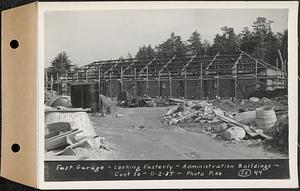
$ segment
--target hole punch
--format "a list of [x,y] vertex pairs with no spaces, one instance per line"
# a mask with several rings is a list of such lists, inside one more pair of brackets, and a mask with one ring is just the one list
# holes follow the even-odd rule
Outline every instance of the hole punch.
[[11,150],[16,153],[20,151],[20,145],[18,144],[14,144],[11,146]]
[[19,47],[19,42],[16,40],[12,40],[10,43],[11,48],[15,49]]

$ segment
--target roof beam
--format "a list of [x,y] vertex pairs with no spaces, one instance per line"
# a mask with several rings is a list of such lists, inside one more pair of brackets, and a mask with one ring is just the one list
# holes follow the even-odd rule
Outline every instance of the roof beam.
[[191,58],[185,65],[181,70],[182,71],[183,71],[187,68],[186,67],[190,66],[189,65],[197,55],[197,54],[198,53],[194,54]]
[[159,72],[160,74],[168,65],[169,64],[176,58],[176,55],[175,55],[165,64],[164,65]]
[[266,63],[264,63],[259,60],[254,58],[245,52],[241,50],[240,49],[241,52],[253,60],[258,62],[260,64],[265,67],[267,67]]
[[122,70],[121,74],[122,72],[122,76],[123,75],[125,71],[129,69],[131,67],[132,67],[135,62],[138,62],[139,59],[137,58],[138,59],[134,59],[131,64],[127,66],[124,70]]
[[232,68],[232,69],[236,74],[237,66],[237,65],[242,57],[243,53],[242,51],[241,53],[235,62]]
[[220,50],[211,61],[205,69],[206,70],[210,67],[215,60],[216,60],[217,56],[219,56],[220,52]]
[[113,68],[117,66],[120,62],[120,60],[117,60],[115,64],[108,69],[104,74],[104,75],[108,74],[108,72],[112,71]]
[[143,70],[145,69],[157,59],[157,57],[155,57],[149,62],[138,72],[139,74],[142,73]]

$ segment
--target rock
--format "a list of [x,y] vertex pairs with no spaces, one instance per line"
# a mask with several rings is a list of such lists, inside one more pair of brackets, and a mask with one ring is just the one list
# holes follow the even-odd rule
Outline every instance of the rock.
[[245,130],[243,128],[236,126],[235,127],[231,127],[225,131],[224,136],[226,139],[231,140],[233,139],[234,140],[238,141],[244,138],[246,134]]
[[166,114],[166,115],[170,115],[174,113],[177,109],[177,107],[173,107],[175,108],[171,108]]
[[256,102],[260,101],[258,100],[260,99],[256,97],[253,97],[249,98],[249,101]]
[[243,98],[240,103],[240,105],[245,105],[245,100]]
[[184,112],[185,110],[185,105],[182,103],[180,103],[177,108],[176,112]]
[[209,105],[207,102],[202,100],[203,101],[198,102],[197,105],[203,108],[204,108],[204,107]]
[[261,100],[264,102],[270,102],[271,100],[265,97],[264,96]]
[[216,125],[212,127],[215,132],[219,133],[223,133],[228,127],[227,123],[222,123],[220,124],[216,124]]

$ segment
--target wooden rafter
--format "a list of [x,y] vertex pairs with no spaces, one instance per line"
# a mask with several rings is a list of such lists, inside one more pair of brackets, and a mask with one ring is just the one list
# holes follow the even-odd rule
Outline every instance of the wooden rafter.
[[241,53],[235,62],[232,68],[232,70],[236,71],[235,72],[236,74],[237,66],[238,64],[243,55],[243,52],[241,52]]
[[135,62],[138,62],[139,59],[137,59],[139,58],[135,59],[130,63],[132,64],[129,64],[126,68],[122,70],[121,75],[123,75],[126,70],[127,72],[128,68],[129,70],[131,66],[132,67]]
[[108,72],[112,71],[114,67],[116,67],[120,62],[120,60],[119,60],[105,72],[104,75],[108,74]]
[[165,64],[164,65],[159,72],[160,74],[168,65],[169,64],[176,58],[176,55],[175,55]]
[[268,66],[264,63],[259,60],[254,58],[245,52],[241,50],[240,50],[243,54],[247,56],[253,60],[256,61],[261,65],[267,68]]
[[139,72],[139,74],[143,72],[141,71],[143,71],[151,64],[158,58],[156,57],[155,57],[151,60],[149,60],[151,61],[147,63]]
[[217,56],[219,56],[220,52],[220,50],[211,61],[205,69],[206,70],[212,65],[215,60],[216,60]]
[[186,67],[190,66],[189,65],[197,55],[198,54],[196,54],[191,57],[191,58],[185,65],[181,70],[182,71],[183,71],[187,68]]

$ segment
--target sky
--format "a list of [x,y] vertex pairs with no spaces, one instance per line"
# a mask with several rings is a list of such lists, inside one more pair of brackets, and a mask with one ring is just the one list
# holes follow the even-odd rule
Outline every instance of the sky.
[[236,33],[241,32],[245,26],[251,27],[257,17],[265,17],[269,20],[273,20],[272,29],[274,33],[283,32],[288,26],[288,10],[284,9],[218,9],[190,9],[174,10],[169,10],[112,10],[90,11],[51,11],[45,13],[45,66],[50,66],[50,64],[57,54],[63,51],[67,52],[71,61],[78,66],[82,66],[95,61],[113,59],[118,59],[120,56],[127,57],[128,53],[135,55],[140,46],[150,44],[154,47],[167,39],[172,32],[182,37],[182,40],[186,41],[191,36],[192,32],[196,30],[201,34],[202,40],[206,39],[211,43],[216,34],[221,34],[220,28],[224,26],[233,27]]

